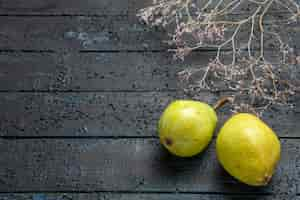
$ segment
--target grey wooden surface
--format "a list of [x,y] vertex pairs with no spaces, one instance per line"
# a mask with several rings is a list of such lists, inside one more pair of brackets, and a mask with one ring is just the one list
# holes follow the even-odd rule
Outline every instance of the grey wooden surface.
[[[166,45],[160,41],[167,39],[163,30],[152,29],[139,23],[135,16],[137,10],[149,4],[150,0],[52,0],[0,0],[0,200],[103,200],[107,199],[134,200],[177,200],[181,199],[218,200],[242,199],[247,200],[268,200],[299,199],[300,191],[299,183],[300,177],[300,138],[299,134],[300,104],[299,94],[294,96],[295,110],[274,107],[263,118],[278,134],[282,143],[282,158],[277,170],[269,186],[260,188],[246,186],[233,179],[221,168],[216,159],[214,140],[205,152],[191,159],[182,159],[171,156],[160,146],[157,137],[156,126],[159,116],[166,105],[174,99],[188,97],[181,92],[175,74],[182,69],[204,65],[216,54],[209,49],[193,53],[183,62],[174,60]],[[213,104],[220,97],[226,95],[226,91],[215,94],[203,91],[200,95],[201,100]],[[293,36],[294,47],[298,49],[299,41],[298,36],[299,25],[285,27],[287,37]],[[271,49],[272,37],[267,44],[272,63],[278,63],[278,58]],[[219,126],[230,116],[225,108],[218,113],[220,119]],[[285,15],[280,9],[274,8],[275,15]],[[242,10],[237,15],[248,11]]]
[[299,159],[299,141],[282,139],[282,158],[271,184],[264,188],[249,187],[239,183],[225,173],[216,160],[214,142],[209,146],[205,153],[194,158],[188,159],[181,159],[171,156],[163,150],[157,139],[149,139],[137,138],[131,139],[116,139],[34,139],[1,141],[0,151],[2,152],[0,162],[1,191],[46,191],[51,192],[78,191],[99,192],[103,191],[120,192],[175,192],[218,193],[238,193],[281,194],[296,191],[296,165]]

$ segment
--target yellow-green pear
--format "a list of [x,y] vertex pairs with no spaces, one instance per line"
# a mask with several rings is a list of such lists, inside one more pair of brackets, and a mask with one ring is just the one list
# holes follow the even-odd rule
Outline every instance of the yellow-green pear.
[[254,115],[245,113],[241,113],[235,115],[228,120],[221,129],[217,137],[216,145],[217,157],[221,164],[228,173],[243,183],[253,186],[260,186],[267,185],[273,174],[280,157],[281,146],[278,138],[271,128],[268,127],[264,122]]
[[172,154],[182,157],[190,157],[195,155],[201,152],[209,143],[213,135],[217,122],[217,116],[213,108],[207,104],[198,101],[188,100],[177,100],[168,105],[161,117],[159,121],[158,129],[160,141]]

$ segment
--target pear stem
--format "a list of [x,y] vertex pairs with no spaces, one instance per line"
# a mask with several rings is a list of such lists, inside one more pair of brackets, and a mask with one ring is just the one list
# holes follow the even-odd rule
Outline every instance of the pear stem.
[[214,110],[217,110],[224,106],[226,103],[232,103],[234,99],[233,97],[227,96],[228,97],[223,97],[218,100],[214,106],[213,105]]

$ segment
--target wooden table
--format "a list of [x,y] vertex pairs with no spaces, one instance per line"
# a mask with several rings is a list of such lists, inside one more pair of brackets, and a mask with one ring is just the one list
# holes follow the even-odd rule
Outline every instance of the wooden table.
[[[299,199],[300,164],[299,160],[300,146],[300,104],[299,97],[296,97],[296,109],[288,110],[281,108],[274,109],[264,117],[265,121],[273,127],[281,138],[282,146],[282,160],[269,186],[261,188],[249,187],[234,180],[221,168],[216,159],[214,141],[204,153],[191,159],[180,159],[169,155],[160,145],[157,138],[156,125],[163,108],[172,100],[184,97],[177,86],[176,73],[188,66],[196,67],[207,62],[215,53],[210,51],[202,51],[194,53],[184,62],[174,61],[161,42],[165,38],[163,32],[140,25],[135,16],[135,11],[151,1],[133,0],[0,0],[0,110],[0,200],[103,200],[108,199],[119,200],[181,200],[185,199],[200,200],[228,200],[232,199],[251,200],[268,200]],[[201,92],[201,100],[213,103],[222,95]],[[219,112],[221,121],[229,117],[225,112]]]

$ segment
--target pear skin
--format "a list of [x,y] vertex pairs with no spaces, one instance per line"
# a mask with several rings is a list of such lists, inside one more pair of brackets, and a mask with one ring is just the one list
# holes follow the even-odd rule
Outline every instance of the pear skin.
[[207,104],[198,101],[186,100],[178,100],[173,102],[166,108],[161,117],[159,121],[158,128],[159,136],[161,144],[170,152],[175,155],[182,157],[190,157],[195,155],[199,153],[204,150],[211,140],[217,123],[217,116],[213,108]]
[[221,164],[228,173],[243,183],[253,186],[263,186],[268,184],[275,170],[277,164],[280,158],[281,146],[278,138],[272,129],[267,126],[264,122],[254,115],[246,113],[241,113],[235,115],[228,120],[221,129],[217,137],[216,145],[217,157]]

